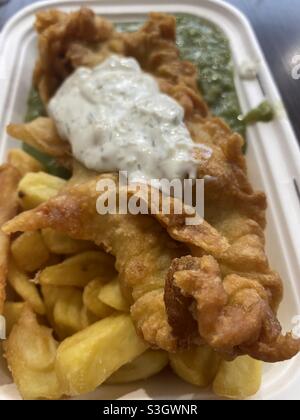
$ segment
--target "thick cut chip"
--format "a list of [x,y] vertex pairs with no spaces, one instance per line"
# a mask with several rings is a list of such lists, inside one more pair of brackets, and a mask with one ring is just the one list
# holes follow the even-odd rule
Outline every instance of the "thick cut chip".
[[54,320],[54,309],[57,302],[61,299],[65,301],[71,299],[74,293],[74,290],[77,291],[77,289],[73,287],[69,287],[46,285],[42,285],[41,290],[46,310],[46,315],[49,323],[54,330],[57,336],[61,340],[66,337],[65,332],[60,325],[56,324]]
[[43,267],[50,258],[50,254],[47,248],[39,231],[33,232],[26,232],[21,235],[12,243],[11,250],[13,256],[18,266],[23,270],[30,273],[34,272]]
[[112,384],[122,384],[147,379],[157,374],[165,368],[168,364],[168,354],[163,351],[148,350],[132,362],[123,366],[108,379],[105,383]]
[[19,269],[15,262],[11,258],[9,262],[8,277],[9,283],[19,296],[26,301],[37,314],[44,315],[45,313],[45,307],[36,285],[30,281],[30,277],[26,273]]
[[119,315],[106,318],[67,339],[61,343],[58,349],[56,363],[56,372],[66,395],[73,396],[93,391],[96,387],[100,385],[122,366],[131,362],[140,355],[147,349],[147,344],[138,337],[129,315]]
[[98,278],[91,281],[85,288],[83,294],[83,301],[86,308],[96,316],[100,319],[104,318],[112,314],[113,310],[111,306],[109,306],[101,301],[98,296],[99,296],[100,291],[103,287],[104,283],[103,279]]
[[194,346],[193,348],[184,351],[169,355],[170,360],[170,364],[174,372],[182,379],[187,382],[200,387],[207,387],[212,383],[217,373],[221,361],[220,356],[209,347],[207,346],[198,347]]
[[18,195],[20,204],[24,210],[28,210],[36,207],[45,202],[51,198],[56,196],[61,189],[66,185],[66,181],[58,177],[42,172],[36,173],[28,173],[21,181],[18,188]]
[[130,307],[128,302],[125,298],[121,290],[120,283],[118,277],[102,287],[98,295],[99,300],[108,306],[118,311],[125,312],[129,312]]
[[27,400],[40,399],[59,399],[62,395],[61,389],[55,371],[55,361],[57,348],[57,344],[52,335],[51,330],[38,324],[36,317],[30,309],[25,307],[18,322],[13,328],[8,340],[4,344],[5,353],[9,368],[12,372],[13,378],[23,398]]
[[93,243],[86,241],[75,240],[64,234],[49,228],[49,229],[42,229],[42,235],[45,243],[50,252],[55,254],[62,255],[70,255],[80,253],[89,250],[95,249],[95,245]]
[[17,323],[26,304],[23,302],[11,302],[7,301],[4,305],[4,310],[3,314],[5,318],[6,322],[6,336],[8,337],[10,334],[14,325]]
[[69,258],[60,264],[45,268],[39,275],[39,282],[44,285],[70,286],[79,287],[85,287],[89,282],[97,277],[106,277],[108,278],[115,274],[114,263],[114,259],[107,254],[101,251],[89,251]]
[[53,317],[56,328],[60,338],[65,338],[72,335],[88,326],[97,321],[96,317],[89,316],[88,312],[85,309],[83,304],[82,291],[76,288],[72,288],[69,293],[64,296],[58,297],[53,309]]
[[262,374],[262,363],[247,356],[237,357],[233,362],[222,361],[218,372],[213,384],[213,390],[217,395],[233,399],[244,399],[252,396],[256,394],[261,386]]

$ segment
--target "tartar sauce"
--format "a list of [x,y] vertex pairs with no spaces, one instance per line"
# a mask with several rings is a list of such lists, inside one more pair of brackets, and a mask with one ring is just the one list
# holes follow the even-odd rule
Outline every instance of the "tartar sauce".
[[113,55],[100,65],[94,68],[79,68],[65,81],[49,104],[49,114],[54,120],[61,137],[70,142],[74,157],[88,168],[100,172],[127,171],[131,181],[167,178],[171,179],[189,177],[195,178],[197,164],[193,156],[194,144],[187,128],[184,123],[184,110],[177,102],[167,95],[161,93],[157,82],[152,76],[142,71],[136,59]]

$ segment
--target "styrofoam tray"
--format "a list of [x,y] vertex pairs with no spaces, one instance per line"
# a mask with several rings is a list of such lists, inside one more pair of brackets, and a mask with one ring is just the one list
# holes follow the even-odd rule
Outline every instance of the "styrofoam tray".
[[[35,12],[56,6],[67,12],[76,9],[83,5],[93,8],[97,13],[114,21],[144,19],[149,11],[156,11],[173,13],[180,12],[189,13],[210,19],[222,28],[230,40],[236,67],[248,59],[259,61],[259,80],[243,81],[236,77],[236,83],[243,110],[247,111],[258,104],[265,96],[279,107],[281,99],[254,33],[245,17],[234,8],[218,0],[185,0],[183,5],[182,0],[155,0],[151,1],[133,0],[107,0],[99,1],[85,0],[51,1],[36,3],[17,14],[5,27],[0,37],[0,82],[1,86],[0,107],[0,160],[4,162],[8,149],[20,145],[5,134],[5,126],[10,122],[21,122],[24,118],[28,93],[31,86],[32,74],[36,56],[36,36],[33,26]],[[267,250],[271,265],[281,274],[285,283],[285,297],[279,315],[285,329],[289,331],[292,327],[292,319],[300,313],[300,208],[296,185],[300,186],[300,153],[295,136],[287,116],[283,111],[271,124],[260,124],[248,129],[248,146],[247,157],[250,178],[255,188],[264,189],[269,200],[267,236]],[[181,381],[168,371],[148,381],[122,386],[103,386],[92,394],[82,398],[91,399],[216,399],[210,392],[200,390]],[[290,361],[274,365],[266,365],[261,391],[253,399],[269,399],[300,400],[300,357]],[[20,399],[19,395],[8,374],[4,362],[0,357],[0,399]]]

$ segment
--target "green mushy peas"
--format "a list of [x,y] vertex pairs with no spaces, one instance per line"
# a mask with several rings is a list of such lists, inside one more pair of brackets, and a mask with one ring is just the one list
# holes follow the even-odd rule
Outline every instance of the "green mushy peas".
[[241,110],[235,86],[231,50],[228,39],[220,28],[211,22],[205,19],[189,15],[179,15],[177,18],[177,44],[180,50],[182,59],[190,61],[198,67],[199,74],[198,79],[200,89],[213,114],[224,119],[234,131],[239,133],[245,138],[245,123],[237,118],[241,115]]
[[253,109],[243,117],[241,117],[241,121],[243,121],[246,125],[250,125],[254,124],[258,122],[269,122],[273,120],[275,115],[274,109],[271,104],[267,101],[263,101],[259,106]]

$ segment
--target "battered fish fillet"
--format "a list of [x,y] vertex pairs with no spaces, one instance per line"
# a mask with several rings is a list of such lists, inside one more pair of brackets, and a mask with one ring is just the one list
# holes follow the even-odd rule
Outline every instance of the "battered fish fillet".
[[[21,214],[4,226],[5,233],[35,230],[49,227],[67,234],[76,239],[91,240],[116,257],[116,265],[124,291],[132,301],[131,313],[138,330],[149,343],[169,351],[173,351],[201,339],[228,358],[246,353],[267,361],[277,361],[292,357],[299,350],[299,341],[294,340],[289,336],[280,336],[281,328],[270,306],[268,292],[258,281],[233,274],[222,279],[218,261],[210,255],[199,258],[188,256],[176,258],[187,253],[187,249],[171,239],[173,225],[168,226],[168,218],[164,215],[157,214],[157,219],[165,225],[169,234],[149,216],[115,215],[99,215],[96,211],[96,203],[98,196],[96,189],[97,182],[107,176],[103,175],[94,180],[72,187],[36,209]],[[195,238],[200,237],[201,228],[205,233],[205,239],[198,248],[207,254],[222,255],[226,241],[204,221],[203,225],[195,226]],[[177,225],[176,238],[182,237]],[[210,235],[215,241],[207,240]],[[180,293],[174,296],[174,289]],[[168,311],[168,320],[164,302]],[[182,238],[186,241],[184,231]]]
[[[0,227],[2,227],[4,223],[13,218],[17,213],[18,206],[17,189],[20,178],[19,172],[12,166],[7,164],[0,167],[0,181],[1,195],[0,218]],[[5,234],[0,229],[0,314],[3,314],[3,307],[5,299],[5,292],[7,272],[8,267],[9,245],[10,241],[9,236]]]
[[[131,308],[131,313],[138,329],[146,341],[155,347],[159,347],[169,351],[175,351],[179,346],[177,338],[173,336],[171,329],[168,323],[164,302],[164,290],[165,280],[170,266],[174,258],[188,254],[188,248],[178,242],[172,240],[166,230],[150,216],[136,215],[99,215],[96,211],[96,204],[99,194],[96,190],[97,182],[102,179],[106,179],[108,175],[103,175],[86,183],[76,184],[65,190],[58,196],[32,211],[22,213],[3,227],[6,233],[21,231],[32,231],[48,227],[66,233],[76,239],[88,239],[105,248],[110,253],[116,257],[116,267],[124,292],[133,304]],[[227,241],[219,235],[217,231],[205,222],[195,228],[195,236],[206,252],[220,255],[228,246]],[[158,214],[157,217],[163,225],[167,222],[165,216]],[[172,235],[173,225],[166,228]],[[175,234],[180,236],[180,228]]]
[[[40,13],[37,18],[40,55],[35,74],[35,82],[46,104],[66,77],[79,65],[92,66],[101,63],[111,52],[135,57],[143,69],[156,77],[162,91],[176,99],[185,109],[185,121],[196,144],[205,145],[211,149],[211,159],[201,159],[197,176],[205,179],[205,222],[203,230],[186,228],[183,218],[172,215],[156,216],[164,228],[148,216],[100,216],[95,213],[95,181],[73,187],[36,210],[21,215],[5,227],[6,232],[32,230],[50,226],[80,239],[94,240],[98,244],[102,244],[117,257],[117,268],[121,275],[123,286],[133,297],[132,316],[138,329],[150,344],[172,351],[196,341],[204,341],[228,358],[247,353],[258,359],[274,362],[290,358],[299,351],[300,343],[289,335],[283,337],[276,314],[282,295],[282,284],[278,274],[270,269],[265,252],[264,236],[266,199],[264,194],[253,190],[248,180],[245,160],[242,153],[243,139],[237,134],[233,133],[223,121],[210,115],[197,86],[197,69],[190,63],[181,61],[175,42],[175,18],[166,15],[152,14],[141,30],[130,34],[118,34],[110,24],[86,9],[69,15],[54,11]],[[180,247],[179,242],[185,243],[185,247]]]

